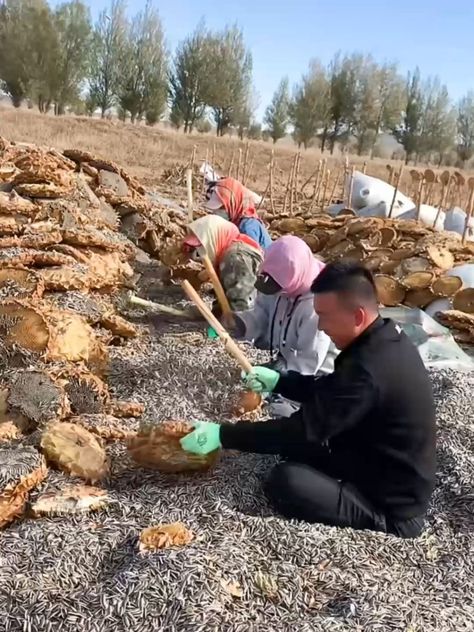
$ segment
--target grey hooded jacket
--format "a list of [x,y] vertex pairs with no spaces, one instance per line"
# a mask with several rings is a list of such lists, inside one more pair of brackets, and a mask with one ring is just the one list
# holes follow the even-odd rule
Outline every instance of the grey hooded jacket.
[[258,293],[254,309],[236,314],[243,325],[244,332],[242,337],[246,340],[253,341],[256,347],[272,351],[278,358],[284,371],[295,371],[303,375],[314,375],[319,372],[324,373],[332,372],[336,353],[335,349],[327,335],[318,330],[318,318],[314,310],[312,293],[308,293],[297,298],[289,297],[283,294],[269,296]]

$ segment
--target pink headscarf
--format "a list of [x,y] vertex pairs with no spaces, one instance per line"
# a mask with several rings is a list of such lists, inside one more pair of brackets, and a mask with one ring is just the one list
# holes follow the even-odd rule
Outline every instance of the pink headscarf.
[[276,240],[267,248],[260,272],[269,275],[281,286],[284,293],[291,296],[303,295],[310,291],[312,283],[324,268],[325,264],[314,257],[308,245],[301,239],[292,235],[287,235]]

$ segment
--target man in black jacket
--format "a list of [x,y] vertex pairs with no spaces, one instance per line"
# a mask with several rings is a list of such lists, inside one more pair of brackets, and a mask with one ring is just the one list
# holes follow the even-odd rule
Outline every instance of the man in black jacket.
[[278,454],[285,460],[272,471],[267,487],[268,496],[284,516],[337,526],[376,530],[410,538],[420,534],[435,480],[435,411],[432,390],[428,374],[416,348],[394,323],[379,317],[375,285],[371,274],[360,265],[344,262],[328,265],[313,284],[314,302],[321,330],[326,332],[341,352],[336,360],[334,373],[318,379],[294,373],[281,374],[263,367],[256,367],[245,378],[247,387],[257,392],[274,392],[302,404],[301,409],[288,419],[278,419],[263,423],[216,424],[200,422],[192,433],[182,440],[183,449],[202,454],[220,447],[248,452]]

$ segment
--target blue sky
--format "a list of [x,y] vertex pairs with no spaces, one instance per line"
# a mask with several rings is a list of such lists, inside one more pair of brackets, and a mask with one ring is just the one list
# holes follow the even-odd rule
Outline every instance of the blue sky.
[[[327,63],[338,50],[371,53],[378,60],[396,60],[404,73],[418,65],[423,75],[436,74],[446,83],[453,99],[457,99],[469,90],[474,89],[474,74],[472,70],[474,59],[474,2],[467,0],[395,0],[391,2],[382,0],[241,0],[234,2],[223,0],[155,0],[164,24],[168,44],[171,49],[193,29],[203,16],[209,28],[217,29],[236,22],[243,28],[246,41],[253,54],[254,70],[254,82],[260,97],[259,116],[268,103],[281,77],[287,75],[292,86],[305,70],[310,59],[316,57]],[[93,16],[109,4],[109,0],[90,0]],[[130,14],[143,8],[146,0],[130,0],[128,4]]]

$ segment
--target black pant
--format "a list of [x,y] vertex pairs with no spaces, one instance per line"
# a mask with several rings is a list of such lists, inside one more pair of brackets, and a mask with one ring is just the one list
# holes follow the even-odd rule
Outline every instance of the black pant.
[[366,529],[388,533],[404,538],[415,538],[420,534],[423,527],[423,518],[417,518],[401,521],[393,521],[378,511],[373,506],[353,485],[339,481],[308,465],[294,462],[284,462],[275,467],[267,484],[267,494],[275,508],[287,518],[295,518],[309,522],[341,527],[351,527],[355,529]]

